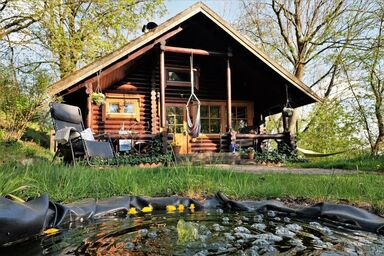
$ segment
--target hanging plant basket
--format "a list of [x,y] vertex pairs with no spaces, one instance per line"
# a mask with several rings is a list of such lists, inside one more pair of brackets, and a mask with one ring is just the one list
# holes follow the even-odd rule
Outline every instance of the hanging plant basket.
[[103,93],[99,92],[92,92],[90,96],[93,103],[100,107],[100,106],[105,104],[106,98],[106,97]]
[[282,113],[284,117],[292,117],[294,110],[294,109],[289,107],[285,107],[284,106],[283,111]]

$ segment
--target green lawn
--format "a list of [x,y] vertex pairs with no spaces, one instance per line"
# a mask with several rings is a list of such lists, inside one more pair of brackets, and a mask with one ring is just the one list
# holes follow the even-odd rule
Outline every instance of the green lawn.
[[96,198],[105,198],[117,195],[130,195],[163,196],[178,195],[199,198],[212,195],[219,190],[236,199],[287,198],[294,198],[298,197],[315,201],[346,201],[351,203],[364,202],[370,203],[376,212],[384,213],[384,176],[372,173],[362,173],[346,175],[313,175],[291,174],[261,174],[241,173],[202,167],[188,167],[146,169],[140,168],[124,167],[105,169],[86,167],[68,167],[61,165],[50,165],[46,163],[39,163],[29,166],[2,165],[0,172],[0,195],[4,196],[9,193],[25,198],[29,196],[34,196],[47,192],[52,200],[63,202],[69,202],[89,197]]
[[25,161],[29,159],[36,161],[37,160],[48,161],[53,158],[53,154],[49,150],[42,147],[33,142],[18,141],[16,142],[7,142],[0,140],[0,164],[8,162],[19,163]]
[[[199,199],[212,195],[219,190],[236,199],[293,198],[302,198],[311,202],[326,201],[357,203],[364,202],[371,204],[376,212],[384,214],[384,176],[379,173],[383,171],[384,157],[375,157],[363,156],[344,158],[340,155],[338,158],[324,158],[307,163],[295,164],[289,166],[304,167],[337,168],[365,170],[378,172],[366,172],[347,175],[311,175],[280,173],[266,174],[240,173],[199,166],[182,166],[165,168],[147,169],[126,166],[106,168],[93,168],[85,166],[72,167],[58,164],[50,165],[51,153],[33,143],[19,142],[12,144],[0,142],[0,171],[0,196],[11,194],[24,198],[33,197],[47,192],[52,200],[63,202],[70,202],[89,197],[96,198],[106,198],[111,196],[120,195],[165,196],[176,195],[193,197]],[[22,165],[23,159],[41,159],[30,165]]]
[[285,165],[292,167],[314,168],[337,169],[361,170],[365,171],[369,171],[384,172],[384,155],[380,156],[372,156],[368,154],[349,156],[346,154],[342,154],[337,156],[332,157],[314,158],[310,158],[308,162],[302,163],[290,163]]

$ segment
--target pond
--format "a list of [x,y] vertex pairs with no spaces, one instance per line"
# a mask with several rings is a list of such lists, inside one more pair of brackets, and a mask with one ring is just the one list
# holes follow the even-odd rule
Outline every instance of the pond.
[[39,255],[43,254],[56,255],[218,255],[274,255],[278,254],[295,255],[384,255],[384,237],[368,232],[358,231],[335,225],[331,222],[323,223],[319,220],[301,219],[296,219],[270,211],[263,214],[251,212],[226,212],[219,209],[207,211],[139,214],[135,216],[117,217],[104,217],[81,223],[73,223],[61,228],[58,233],[46,236],[40,236],[23,243],[0,249],[0,255]]

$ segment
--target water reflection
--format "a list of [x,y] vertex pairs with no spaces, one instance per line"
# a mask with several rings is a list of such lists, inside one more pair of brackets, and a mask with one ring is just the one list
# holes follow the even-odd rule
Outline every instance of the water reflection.
[[[354,231],[343,227],[333,226],[319,221],[290,219],[286,216],[280,216],[271,211],[264,215],[247,212],[230,213],[219,211],[202,211],[193,213],[176,213],[169,214],[163,213],[149,214],[133,217],[128,216],[123,218],[109,217],[98,219],[88,223],[73,224],[63,229],[58,234],[44,237],[37,237],[21,244],[1,249],[0,254],[5,255],[32,255],[50,254],[57,255],[264,255],[273,255],[277,254],[292,255],[384,255],[384,237],[361,231]],[[181,225],[177,225],[181,219],[192,224],[185,229],[187,239],[179,240]],[[188,232],[198,232],[194,235],[188,238]]]

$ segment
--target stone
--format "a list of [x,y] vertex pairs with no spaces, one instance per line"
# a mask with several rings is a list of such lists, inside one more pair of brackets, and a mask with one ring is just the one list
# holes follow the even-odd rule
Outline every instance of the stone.
[[262,223],[256,223],[252,225],[251,224],[251,228],[259,231],[264,231],[266,227],[266,225]]
[[286,228],[293,232],[297,233],[298,232],[304,229],[299,225],[297,224],[289,224],[285,226],[287,227]]
[[242,226],[238,226],[240,227],[235,227],[234,230],[235,233],[244,233],[249,234],[251,233],[250,230]]
[[283,227],[279,226],[281,227],[277,227],[275,233],[276,235],[284,237],[288,237],[291,238],[295,236],[295,233],[294,233],[287,228]]

